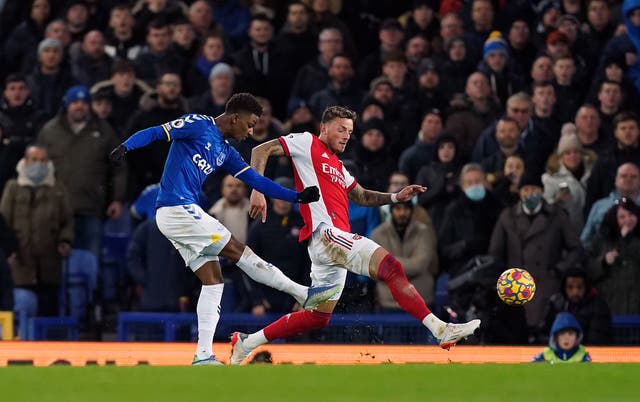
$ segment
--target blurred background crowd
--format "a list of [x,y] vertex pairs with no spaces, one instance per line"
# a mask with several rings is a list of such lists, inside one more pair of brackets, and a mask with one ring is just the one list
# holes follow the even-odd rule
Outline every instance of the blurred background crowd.
[[[259,96],[264,112],[248,141],[232,144],[248,161],[252,147],[290,132],[317,131],[323,108],[338,103],[358,111],[356,128],[342,160],[363,187],[380,191],[396,191],[410,183],[424,184],[430,190],[411,201],[373,209],[350,205],[352,232],[370,237],[396,256],[427,303],[446,319],[484,318],[481,343],[545,342],[556,312],[570,311],[579,319],[587,345],[612,342],[612,316],[640,315],[640,230],[637,225],[640,197],[640,121],[638,117],[640,93],[640,0],[413,0],[194,0],[70,0],[0,1],[0,188],[2,192],[0,232],[0,310],[13,310],[21,316],[79,315],[89,330],[117,311],[193,311],[199,285],[154,222],[154,201],[169,143],[159,142],[130,154],[126,165],[111,166],[107,153],[135,131],[170,121],[186,113],[220,114],[233,92],[247,91]],[[295,206],[274,199],[265,225],[248,218],[248,190],[241,181],[216,172],[203,187],[202,205],[238,238],[299,283],[309,284],[309,263],[305,245],[296,241],[302,222]],[[222,309],[261,315],[297,309],[294,299],[253,282],[239,270],[223,262],[227,285]],[[400,312],[385,285],[351,274],[337,312]],[[502,306],[495,293],[495,279],[506,267],[524,267],[535,277],[538,288],[535,299],[524,308]],[[285,158],[272,160],[264,175],[292,188],[291,165]],[[85,285],[85,303],[75,303],[74,280]]]

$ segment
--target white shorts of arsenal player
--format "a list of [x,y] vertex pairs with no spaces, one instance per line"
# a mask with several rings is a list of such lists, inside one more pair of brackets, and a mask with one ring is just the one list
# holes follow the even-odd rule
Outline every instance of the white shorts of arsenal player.
[[[312,286],[340,285],[344,286],[347,274],[347,270],[359,275],[370,277],[369,270],[369,264],[373,252],[381,246],[372,240],[359,235],[343,231],[337,228],[321,223],[313,233],[308,246],[308,252],[312,263],[311,272]],[[342,292],[330,299],[338,300]]]

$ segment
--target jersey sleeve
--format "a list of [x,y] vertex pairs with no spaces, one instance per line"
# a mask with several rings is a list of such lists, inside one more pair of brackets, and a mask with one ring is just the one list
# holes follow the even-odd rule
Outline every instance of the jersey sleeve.
[[357,183],[356,179],[355,179],[343,165],[342,167],[343,175],[345,180],[345,184],[347,191],[350,191]]
[[281,144],[284,149],[286,156],[291,157],[302,155],[308,155],[310,152],[312,141],[312,136],[314,135],[308,132],[302,133],[294,133],[282,136],[278,138]]
[[161,126],[165,133],[168,141],[176,139],[191,139],[198,138],[209,127],[216,124],[211,116],[196,114],[188,114],[182,116],[179,118],[166,123]]
[[221,166],[226,172],[236,177],[250,168],[250,167],[247,163],[241,156],[235,148],[227,144],[226,145],[226,150],[227,156],[224,162]]

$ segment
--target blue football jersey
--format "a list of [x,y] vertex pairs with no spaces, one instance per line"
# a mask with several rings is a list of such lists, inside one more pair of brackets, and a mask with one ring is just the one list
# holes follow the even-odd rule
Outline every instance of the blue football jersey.
[[250,168],[234,148],[223,138],[212,117],[198,114],[186,114],[177,119],[159,126],[140,131],[124,142],[128,150],[139,148],[161,138],[172,142],[165,164],[156,203],[156,207],[194,204],[198,203],[202,185],[206,179],[208,175],[221,168],[235,177]]

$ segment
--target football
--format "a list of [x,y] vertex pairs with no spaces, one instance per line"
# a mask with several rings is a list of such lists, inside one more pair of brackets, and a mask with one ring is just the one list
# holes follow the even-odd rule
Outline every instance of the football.
[[532,300],[535,294],[536,287],[534,279],[528,271],[518,268],[512,268],[503,272],[498,279],[497,284],[497,292],[500,299],[505,303],[509,305],[523,305]]

